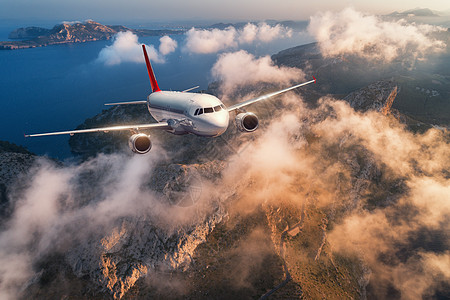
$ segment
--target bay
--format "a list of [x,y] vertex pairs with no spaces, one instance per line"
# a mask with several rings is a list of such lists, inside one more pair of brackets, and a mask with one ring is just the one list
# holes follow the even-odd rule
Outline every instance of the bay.
[[[34,138],[23,138],[25,134],[74,129],[86,119],[99,113],[105,108],[104,103],[121,101],[144,100],[151,90],[145,64],[133,63],[124,63],[112,66],[107,66],[96,61],[101,50],[112,44],[112,40],[83,43],[58,45],[45,47],[10,51],[0,51],[0,139],[23,145],[36,154],[62,159],[71,158],[71,153],[68,144],[69,135]],[[212,80],[210,70],[220,54],[192,54],[184,51],[185,35],[172,35],[179,45],[174,53],[167,55],[165,63],[153,65],[160,88],[170,90],[181,90],[200,85],[200,89],[205,89]],[[309,42],[310,38],[300,35],[294,35],[294,38],[280,40],[270,43],[248,46],[245,50],[256,55],[270,55],[286,48]],[[159,37],[139,38],[139,42],[159,46]],[[4,36],[9,26],[0,32]]]

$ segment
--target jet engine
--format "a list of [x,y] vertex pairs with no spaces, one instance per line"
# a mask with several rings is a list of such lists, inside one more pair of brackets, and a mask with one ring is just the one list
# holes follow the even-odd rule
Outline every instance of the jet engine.
[[248,112],[244,113],[240,113],[236,116],[235,120],[237,128],[242,132],[251,132],[255,131],[258,128],[259,122],[258,118],[254,113]]
[[129,140],[129,146],[131,150],[135,153],[140,154],[144,154],[149,152],[152,147],[152,142],[151,144],[150,136],[143,133],[138,133],[140,134],[135,134],[130,137]]

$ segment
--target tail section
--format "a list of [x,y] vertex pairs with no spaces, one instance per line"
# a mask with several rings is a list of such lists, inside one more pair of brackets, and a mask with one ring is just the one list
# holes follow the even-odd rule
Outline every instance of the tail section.
[[142,46],[146,63],[149,76],[152,90],[154,92],[159,92],[161,91],[156,80],[151,64],[147,54],[146,48],[145,44],[143,45]]

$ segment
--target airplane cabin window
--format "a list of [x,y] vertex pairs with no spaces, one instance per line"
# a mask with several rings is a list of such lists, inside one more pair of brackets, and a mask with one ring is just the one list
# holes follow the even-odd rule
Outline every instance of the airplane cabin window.
[[214,107],[214,111],[217,112],[222,110],[222,107],[219,105]]
[[209,108],[204,108],[204,113],[210,113],[214,112],[212,107],[207,107]]

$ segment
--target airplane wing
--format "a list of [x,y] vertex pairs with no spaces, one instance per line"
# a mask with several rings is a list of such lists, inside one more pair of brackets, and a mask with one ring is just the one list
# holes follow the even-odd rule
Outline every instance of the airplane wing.
[[314,80],[313,80],[300,84],[281,90],[264,95],[251,99],[245,101],[240,103],[235,104],[227,108],[228,111],[232,111],[246,106],[272,97],[286,92],[312,83],[316,83],[316,79],[313,75]]
[[160,129],[172,129],[167,122],[162,122],[158,123],[147,124],[135,125],[125,125],[108,127],[88,129],[75,130],[69,131],[53,132],[47,133],[33,134],[25,135],[25,137],[34,137],[43,136],[60,135],[69,134],[71,135],[79,133],[105,132],[114,131],[130,130],[134,130],[138,131],[142,129],[151,129],[155,128]]

